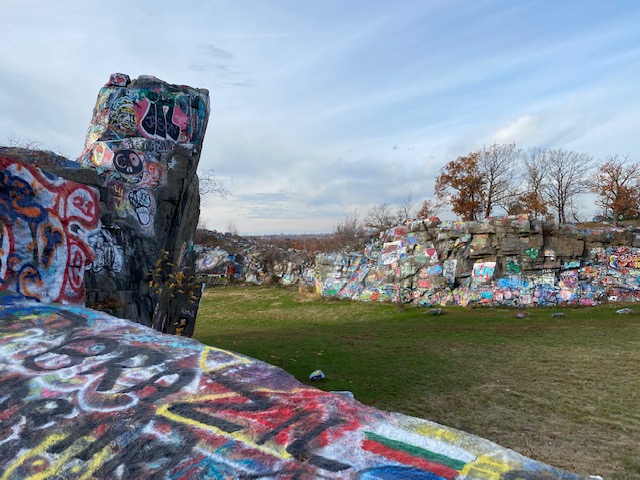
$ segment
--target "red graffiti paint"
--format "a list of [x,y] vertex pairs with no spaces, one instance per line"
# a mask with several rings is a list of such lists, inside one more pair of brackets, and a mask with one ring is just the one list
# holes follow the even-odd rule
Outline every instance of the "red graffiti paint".
[[0,158],[0,182],[4,185],[0,192],[0,219],[2,223],[2,244],[0,248],[0,290],[13,289],[27,297],[43,301],[53,301],[65,303],[82,303],[84,299],[84,269],[93,261],[93,254],[85,239],[90,231],[97,227],[99,221],[97,193],[89,187],[51,175],[44,174],[39,168],[6,158]]

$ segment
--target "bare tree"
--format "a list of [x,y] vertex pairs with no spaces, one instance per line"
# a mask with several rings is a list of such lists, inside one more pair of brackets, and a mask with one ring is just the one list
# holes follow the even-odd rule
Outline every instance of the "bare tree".
[[60,156],[65,157],[67,156],[57,147],[51,147],[46,145],[40,141],[32,138],[22,137],[10,132],[7,136],[3,146],[14,148],[41,151],[48,151]]
[[398,210],[397,217],[401,223],[405,222],[410,219],[414,217],[414,207],[415,199],[412,192],[410,190],[405,196],[403,201]]
[[367,238],[364,227],[360,219],[360,212],[355,208],[352,212],[348,213],[342,221],[337,223],[334,228],[333,238],[337,248],[348,248],[353,250],[357,250],[364,247]]
[[548,204],[555,210],[559,224],[567,223],[567,210],[574,203],[577,196],[588,191],[589,187],[588,177],[592,159],[588,154],[580,153],[562,149],[548,149],[541,153],[541,161],[544,165],[545,179],[541,190]]
[[198,220],[197,227],[198,230],[206,230],[208,225],[208,221],[202,217],[200,216]]
[[488,147],[484,147],[477,152],[477,156],[478,169],[485,179],[485,217],[490,217],[495,206],[499,206],[506,210],[510,201],[514,196],[513,186],[514,174],[518,167],[519,161],[520,151],[513,142],[512,144],[493,144]]
[[391,206],[385,202],[380,204],[379,204],[372,207],[367,214],[364,220],[364,226],[373,229],[378,232],[384,231],[398,224],[398,218],[394,216],[391,210]]
[[205,197],[209,195],[214,195],[223,198],[228,198],[231,194],[221,178],[217,175],[213,169],[206,169],[198,175],[199,183],[199,192],[202,197]]
[[543,187],[547,173],[546,171],[547,165],[544,160],[545,156],[545,150],[539,147],[533,147],[521,152],[521,156],[524,166],[524,173],[520,180],[520,185],[517,198],[513,204],[518,211],[509,213],[526,213],[531,214],[536,218],[545,217],[548,213],[548,207],[543,194]]
[[597,204],[603,208],[606,214],[611,214],[613,218],[613,223],[615,227],[618,221],[626,215],[636,215],[638,212],[640,192],[640,163],[629,163],[628,156],[622,157],[616,155],[608,157],[597,164],[595,170],[590,178],[590,190],[598,195]]
[[32,150],[45,150],[46,148],[44,144],[38,140],[31,138],[21,137],[13,133],[7,134],[6,145],[7,147],[22,148]]

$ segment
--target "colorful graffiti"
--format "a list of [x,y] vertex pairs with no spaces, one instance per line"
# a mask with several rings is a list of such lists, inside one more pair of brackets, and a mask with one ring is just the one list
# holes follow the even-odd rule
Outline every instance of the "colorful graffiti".
[[[542,236],[535,232],[524,240],[520,255],[506,255],[492,254],[476,259],[481,252],[490,252],[499,242],[486,233],[470,234],[465,232],[465,228],[486,231],[493,225],[489,222],[442,222],[439,226],[431,225],[429,233],[409,232],[403,237],[402,230],[392,229],[381,235],[380,240],[368,246],[363,253],[318,255],[316,274],[317,290],[324,295],[357,300],[398,301],[425,306],[471,305],[508,306],[592,305],[607,301],[640,301],[640,249],[629,246],[593,247],[588,251],[580,245],[575,256],[567,256],[567,247],[559,254],[557,249],[528,246],[531,240],[544,244]],[[509,218],[513,232],[502,233],[502,239],[521,231],[528,235],[531,229],[524,223],[525,217]],[[508,223],[497,218],[503,228]],[[438,237],[435,242],[424,239]]]
[[487,283],[491,281],[494,275],[496,264],[496,262],[476,262],[473,266],[472,274],[473,282],[476,283]]
[[172,150],[174,143],[195,144],[202,141],[206,124],[206,117],[208,110],[208,96],[201,91],[187,87],[173,88],[153,77],[143,76],[132,83],[127,74],[112,74],[110,80],[100,91],[94,117],[97,121],[93,121],[87,140],[87,146],[100,141],[115,141],[135,137],[153,142],[143,142],[145,147],[138,145],[136,149],[151,151]]
[[0,479],[7,480],[30,478],[109,478],[120,479],[259,478],[462,479],[466,478],[575,479],[579,477],[530,459],[485,440],[424,420],[375,410],[345,396],[321,391],[304,385],[280,369],[244,356],[203,345],[190,339],[164,335],[146,327],[86,309],[23,302],[0,307],[0,357],[5,365],[0,371]]
[[128,76],[123,74],[113,74],[107,84],[100,91],[85,144],[85,150],[78,160],[81,165],[94,169],[105,176],[109,194],[109,206],[118,218],[132,220],[148,237],[155,234],[154,220],[157,208],[156,188],[166,184],[167,172],[174,164],[168,161],[165,154],[174,150],[177,145],[192,150],[202,142],[209,110],[208,95],[198,90],[187,87],[175,88],[152,77],[141,77],[132,83]]
[[640,249],[638,249],[627,247],[612,247],[603,252],[608,258],[608,265],[612,268],[618,270],[626,270],[631,269],[640,270]]
[[88,239],[98,225],[99,218],[97,193],[89,187],[65,180],[38,168],[0,157],[0,290],[13,289],[28,298],[46,302],[52,301],[75,304],[83,303],[85,295],[84,282],[84,271],[94,258]]

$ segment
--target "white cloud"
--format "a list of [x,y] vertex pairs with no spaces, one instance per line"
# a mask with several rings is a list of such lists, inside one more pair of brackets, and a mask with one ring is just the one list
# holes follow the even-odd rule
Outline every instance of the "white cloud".
[[4,26],[0,60],[0,132],[31,138],[62,149],[73,157],[80,153],[97,93],[112,72],[154,75],[166,81],[210,89],[212,110],[201,163],[226,179],[234,195],[229,201],[211,200],[203,209],[211,228],[221,228],[232,220],[244,233],[329,231],[347,212],[384,202],[399,203],[409,190],[419,201],[432,195],[434,178],[445,162],[492,142],[515,142],[522,146],[561,146],[594,154],[627,153],[637,157],[640,143],[635,126],[640,97],[636,86],[640,71],[640,9],[632,4],[569,1],[546,3],[493,0],[482,2],[408,0],[399,8],[383,0],[297,2],[293,0],[228,2],[187,0],[178,8],[167,0],[150,5],[136,0],[111,2],[85,1],[5,0],[0,8]]

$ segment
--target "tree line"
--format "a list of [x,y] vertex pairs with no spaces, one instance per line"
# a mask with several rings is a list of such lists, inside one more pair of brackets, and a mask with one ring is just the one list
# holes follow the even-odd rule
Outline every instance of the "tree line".
[[638,216],[640,188],[640,166],[627,156],[613,155],[597,160],[587,154],[564,149],[534,148],[522,149],[513,144],[492,144],[453,160],[443,167],[436,179],[435,186],[435,200],[450,205],[451,210],[465,220],[480,220],[496,214],[529,214],[536,218],[544,218],[562,224],[578,220],[579,214],[578,195],[590,192],[594,193],[603,216],[611,219],[615,225],[619,219]]
[[415,212],[413,195],[409,193],[399,208],[387,203],[376,204],[362,218],[356,209],[335,226],[334,235],[343,245],[360,246],[367,237],[413,218],[428,218],[434,216],[447,207],[463,221],[475,221],[498,215],[528,214],[533,217],[562,224],[579,221],[580,215],[579,195],[592,192],[602,218],[610,221],[615,226],[622,219],[637,218],[640,213],[640,164],[631,160],[628,155],[610,155],[597,160],[590,155],[561,148],[520,148],[511,143],[490,145],[456,158],[444,165],[436,178],[433,197],[423,201],[420,209]]

